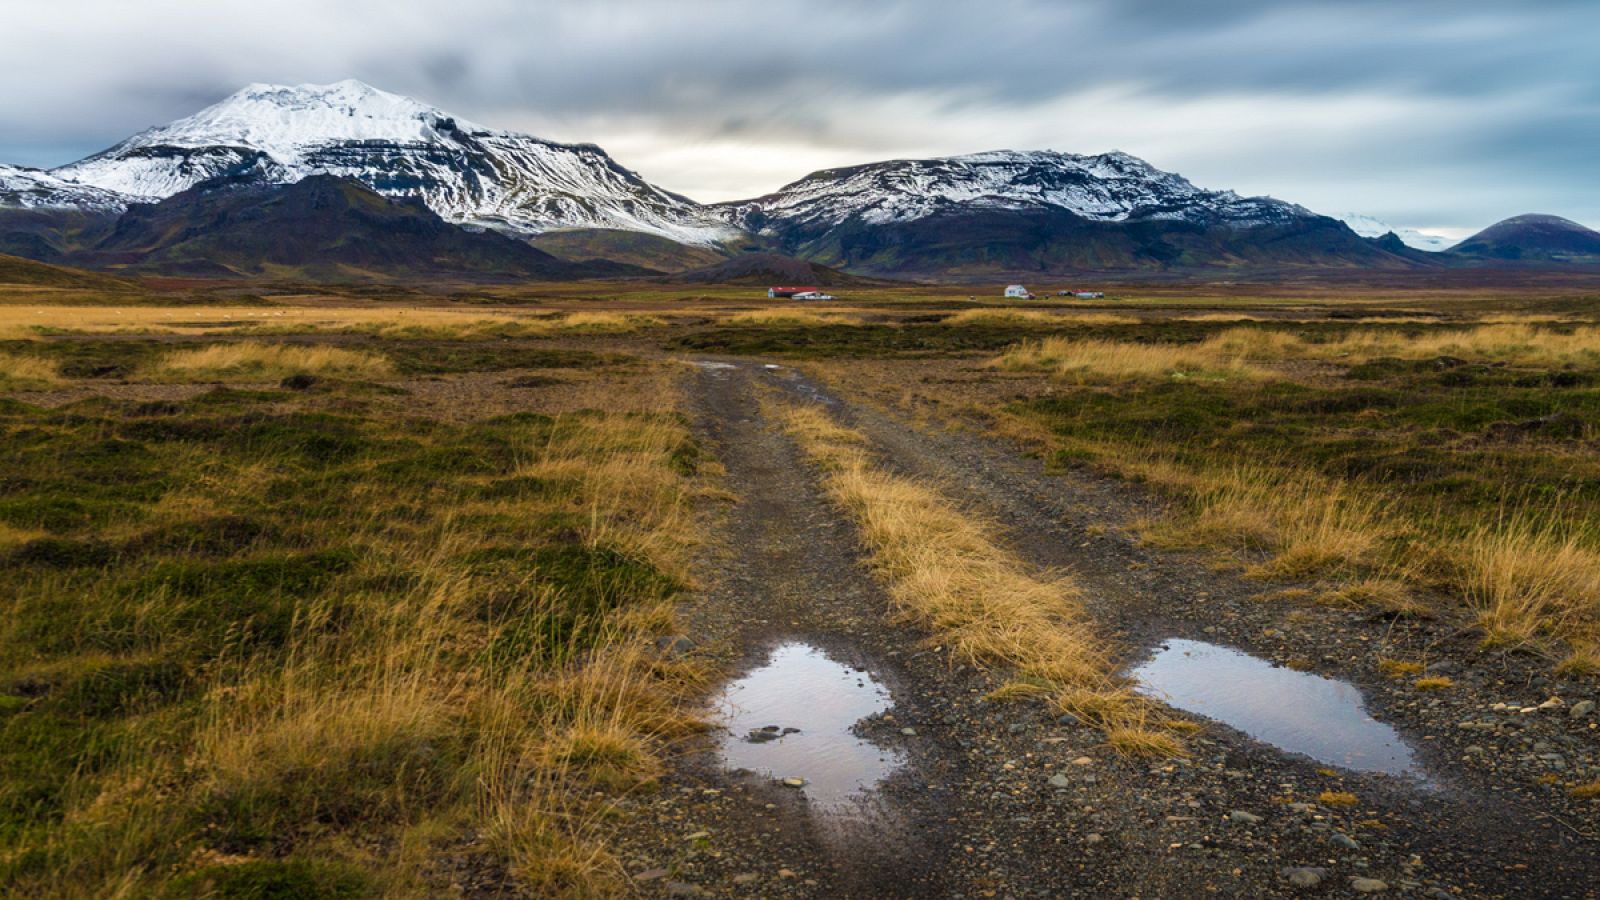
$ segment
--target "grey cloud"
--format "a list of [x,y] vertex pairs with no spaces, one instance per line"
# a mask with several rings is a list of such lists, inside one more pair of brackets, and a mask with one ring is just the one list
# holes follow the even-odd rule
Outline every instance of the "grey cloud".
[[[1012,145],[1021,133],[1065,150],[1107,150],[1100,140],[1143,140],[1124,149],[1224,188],[1243,184],[1335,213],[1345,197],[1396,223],[1480,225],[1507,213],[1505,196],[1527,196],[1529,205],[1600,225],[1600,189],[1592,160],[1600,93],[1600,56],[1590,46],[1600,30],[1600,8],[1591,2],[1224,0],[1203,3],[1150,0],[932,0],[867,3],[848,0],[517,2],[513,0],[351,0],[336,4],[299,0],[252,6],[178,0],[157,6],[100,0],[59,0],[8,11],[8,49],[0,65],[0,161],[55,165],[104,147],[140,128],[187,114],[251,81],[326,81],[355,76],[489,124],[541,123],[564,140],[598,140],[602,134],[647,133],[663,148],[678,140],[833,151],[853,163],[878,152],[937,154]],[[1115,108],[1095,107],[1103,121],[1049,121],[1059,111],[1110,91],[1154,122],[1122,122]],[[670,188],[756,194],[777,184],[711,183],[680,186],[669,168],[645,173]],[[1273,127],[1285,104],[1351,118],[1346,129],[1338,121]],[[1403,121],[1360,112],[1392,101],[1411,111]],[[1227,108],[1227,121],[1195,121],[1192,109]]]

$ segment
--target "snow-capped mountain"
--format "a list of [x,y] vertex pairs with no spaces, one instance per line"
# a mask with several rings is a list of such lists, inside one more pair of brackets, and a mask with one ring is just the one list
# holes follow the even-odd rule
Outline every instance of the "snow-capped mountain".
[[688,244],[708,245],[736,234],[732,228],[687,198],[662,190],[617,163],[597,146],[563,144],[472,123],[420,102],[349,79],[334,84],[287,86],[256,83],[187,118],[144,131],[105,151],[48,173],[63,182],[102,189],[136,200],[158,200],[219,176],[289,184],[316,173],[356,178],[386,196],[418,196],[447,221],[529,235],[560,228],[610,228],[654,233]]
[[1395,227],[1373,217],[1351,212],[1337,217],[1361,237],[1380,237],[1388,233],[1394,233],[1403,243],[1412,248],[1433,252],[1442,252],[1458,242],[1450,238],[1421,232],[1414,229]]
[[764,234],[790,229],[813,230],[852,222],[870,225],[911,222],[954,211],[1047,209],[1065,211],[1091,221],[1167,220],[1245,228],[1292,221],[1314,215],[1301,207],[1269,198],[1244,198],[1232,192],[1199,189],[1178,174],[1163,171],[1121,151],[1089,156],[1047,151],[1022,152],[1006,150],[932,159],[890,161],[817,172],[756,200],[722,205],[731,221]]
[[126,208],[127,198],[115,192],[70,182],[57,177],[43,170],[0,164],[0,207],[17,207],[25,209],[77,209],[94,212],[118,213]]

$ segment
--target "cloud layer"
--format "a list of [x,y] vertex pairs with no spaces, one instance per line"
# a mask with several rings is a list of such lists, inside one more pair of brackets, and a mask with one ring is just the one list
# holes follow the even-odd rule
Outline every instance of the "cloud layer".
[[1331,214],[1357,210],[1401,225],[1464,232],[1517,213],[1539,210],[1600,226],[1600,52],[1600,6],[1590,2],[1330,2],[1046,0],[863,2],[856,0],[593,0],[589,2],[285,0],[270,4],[185,0],[58,0],[15,5],[4,14],[5,47],[0,66],[0,161],[48,166],[82,157],[142,128],[186,115],[249,82],[324,82],[353,77],[430,102],[474,120],[560,140],[593,142],[663,186],[705,201],[758,195],[815,169],[881,159],[994,149],[1125,150],[1207,186],[1282,197]]

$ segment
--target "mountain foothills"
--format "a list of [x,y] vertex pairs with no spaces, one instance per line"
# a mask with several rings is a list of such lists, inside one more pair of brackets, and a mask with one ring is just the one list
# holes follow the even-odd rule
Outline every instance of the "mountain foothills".
[[315,277],[583,278],[695,270],[718,273],[717,261],[751,251],[763,254],[761,266],[733,266],[728,272],[771,269],[772,253],[863,276],[927,278],[1097,271],[1135,274],[1214,269],[1402,269],[1451,265],[1564,264],[1600,261],[1600,234],[1555,217],[1524,216],[1502,223],[1445,252],[1442,238],[1389,228],[1367,217],[1330,218],[1281,200],[1204,189],[1123,152],[1084,156],[1047,151],[1000,151],[926,160],[896,160],[818,172],[750,201],[702,205],[651,184],[591,144],[563,144],[471,123],[431,106],[352,80],[328,85],[251,85],[192,116],[142,132],[88,158],[49,171],[0,165],[0,252],[44,261],[128,271]]

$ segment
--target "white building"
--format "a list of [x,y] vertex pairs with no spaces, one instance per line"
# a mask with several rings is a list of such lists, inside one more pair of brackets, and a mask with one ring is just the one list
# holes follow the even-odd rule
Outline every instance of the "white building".
[[1012,299],[1033,299],[1034,296],[1024,285],[1018,284],[1007,286],[1004,293],[1005,298]]

